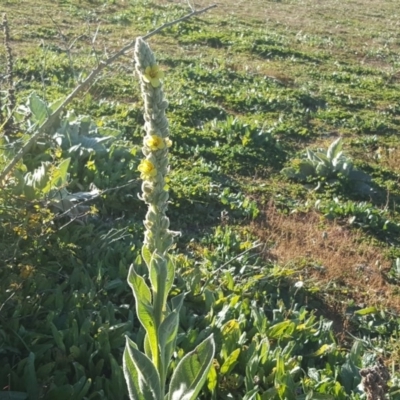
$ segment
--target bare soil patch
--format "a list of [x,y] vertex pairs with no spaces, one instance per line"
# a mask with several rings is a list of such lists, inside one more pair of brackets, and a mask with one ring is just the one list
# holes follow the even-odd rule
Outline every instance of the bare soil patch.
[[384,249],[376,245],[366,237],[365,233],[351,229],[336,222],[326,220],[316,212],[300,213],[285,215],[278,211],[274,204],[269,204],[264,213],[265,219],[253,226],[253,230],[260,239],[268,244],[269,249],[266,257],[281,265],[299,270],[297,278],[305,281],[306,286],[318,287],[321,293],[337,293],[336,300],[343,305],[343,310],[352,300],[357,307],[375,306],[387,308],[396,312],[400,312],[400,299],[397,286],[389,283],[385,277],[385,273],[390,267],[390,262],[385,258]]

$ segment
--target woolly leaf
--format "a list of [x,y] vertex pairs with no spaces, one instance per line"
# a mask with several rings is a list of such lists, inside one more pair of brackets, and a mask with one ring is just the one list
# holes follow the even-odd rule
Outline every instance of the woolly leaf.
[[181,360],[175,370],[171,378],[170,387],[167,399],[170,400],[195,400],[201,389],[206,379],[209,370],[211,366],[215,351],[215,343],[212,335],[211,335],[201,343],[191,352],[185,355]]
[[154,312],[151,302],[152,298],[151,292],[144,279],[136,273],[133,265],[131,265],[128,276],[128,282],[134,294],[136,305],[136,310],[138,318],[145,329],[148,336],[149,344],[153,358],[153,359],[157,359],[158,351],[158,345],[155,321],[153,312]]
[[34,93],[32,93],[29,97],[28,101],[29,105],[29,108],[31,112],[33,121],[39,125],[41,125],[47,118],[49,114],[49,111],[45,102],[38,96]]
[[125,378],[128,386],[130,399],[135,400],[162,400],[160,377],[158,372],[150,359],[144,354],[137,350],[136,346],[132,345],[132,341],[127,337],[125,349],[123,356],[123,366]]
[[342,142],[341,138],[338,138],[330,145],[327,151],[327,156],[329,160],[333,160],[333,159],[338,157],[339,153],[341,152],[342,146]]

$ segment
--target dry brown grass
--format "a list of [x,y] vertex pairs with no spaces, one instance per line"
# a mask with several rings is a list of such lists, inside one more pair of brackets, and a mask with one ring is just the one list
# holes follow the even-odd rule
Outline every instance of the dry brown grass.
[[298,278],[302,278],[307,285],[319,287],[321,294],[328,293],[335,295],[329,297],[337,300],[337,304],[331,304],[344,310],[351,300],[359,307],[370,306],[384,307],[396,311],[400,311],[400,298],[397,293],[399,289],[385,280],[385,272],[391,266],[384,256],[384,249],[378,247],[371,242],[367,242],[365,234],[325,219],[315,212],[299,213],[285,215],[278,211],[272,203],[264,211],[265,218],[253,226],[254,233],[263,241],[269,244],[269,251],[266,256],[280,265],[289,267],[298,270]]
[[381,166],[397,174],[400,182],[400,162],[399,164],[400,156],[400,147],[388,147],[384,148],[379,148],[376,153],[380,156],[378,161]]

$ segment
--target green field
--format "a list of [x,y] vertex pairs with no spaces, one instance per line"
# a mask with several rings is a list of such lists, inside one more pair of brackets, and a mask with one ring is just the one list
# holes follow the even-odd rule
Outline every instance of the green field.
[[[170,375],[181,359],[213,332],[216,344],[214,359],[199,400],[350,399],[400,399],[400,58],[399,9],[397,0],[253,0],[241,1],[219,0],[215,9],[165,28],[148,41],[165,76],[161,85],[169,104],[166,111],[171,135],[168,214],[172,230],[180,232],[170,253],[177,271],[169,299],[187,293],[179,314],[179,330]],[[40,134],[35,133],[43,121],[100,63],[139,36],[191,12],[188,2],[181,0],[1,0],[0,11],[7,14],[9,37],[0,48],[0,175],[34,134],[33,145],[0,181],[0,400],[124,400],[129,398],[122,367],[126,334],[143,350],[145,333],[136,314],[134,297],[126,279],[131,263],[146,278],[147,270],[141,256],[146,206],[140,199],[141,183],[138,167],[143,157],[143,102],[131,50],[116,60],[68,104],[62,115]],[[360,386],[362,374],[375,372],[385,395]],[[213,4],[210,0],[198,0],[193,6],[198,10]]]

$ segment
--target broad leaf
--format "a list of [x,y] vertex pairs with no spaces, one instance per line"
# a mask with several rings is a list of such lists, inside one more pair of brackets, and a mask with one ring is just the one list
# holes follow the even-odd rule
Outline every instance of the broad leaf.
[[170,255],[167,255],[168,259],[167,270],[167,278],[165,284],[166,296],[169,293],[172,287],[174,279],[175,279],[175,264],[173,260]]
[[32,119],[39,125],[41,125],[47,118],[49,114],[49,111],[47,106],[45,102],[38,96],[34,93],[32,93],[29,97],[29,108],[32,114]]
[[151,257],[152,257],[151,253],[147,246],[143,245],[142,248],[142,257],[148,267],[149,269],[150,267]]
[[[111,386],[117,388],[123,388],[124,386],[124,379],[123,370],[119,364],[114,357],[110,354],[111,374]],[[122,392],[121,395],[122,397]]]
[[67,158],[62,161],[52,172],[49,180],[46,185],[43,189],[43,192],[46,193],[50,192],[52,189],[61,187],[66,184],[68,175],[68,170],[71,158]]
[[38,400],[39,398],[39,388],[36,376],[35,368],[34,363],[35,357],[34,353],[31,352],[28,357],[27,360],[24,372],[24,379],[26,386],[27,391],[29,395],[29,399],[32,400]]
[[[164,320],[162,325],[160,327],[159,332],[160,350],[164,346],[162,357],[164,361],[164,368],[167,369],[171,358],[175,349],[176,339],[178,330],[179,322],[179,313],[182,306],[185,295],[186,294],[182,293],[180,295],[173,297],[171,301],[172,305],[172,309],[169,315],[177,315],[176,328],[175,330],[171,324],[170,326],[171,321],[167,321],[167,319],[175,317],[168,317]],[[174,329],[170,332],[169,329]]]
[[305,179],[310,176],[315,176],[315,167],[310,161],[306,160],[302,160],[297,166],[298,169],[302,179]]
[[279,339],[277,340],[287,337],[294,331],[295,325],[292,321],[288,320],[277,323],[270,328],[268,330],[268,337],[270,338]]
[[148,334],[146,334],[144,340],[144,351],[147,356],[151,359],[153,359],[152,350],[149,341]]
[[185,295],[185,293],[182,293],[172,298],[171,301],[172,307],[172,311],[177,311],[179,314],[179,310],[181,309]]
[[239,348],[235,350],[234,350],[225,361],[222,366],[220,371],[221,375],[225,375],[231,372],[237,363],[237,360],[240,354],[240,350]]
[[42,162],[42,164],[33,171],[25,174],[24,179],[25,184],[24,189],[24,193],[28,200],[32,200],[36,198],[39,194],[42,189],[46,186],[51,176],[53,165],[49,162]]
[[342,148],[342,142],[341,138],[338,138],[330,145],[327,151],[327,156],[329,160],[333,160],[336,156],[337,157]]
[[179,326],[179,315],[175,310],[166,317],[162,323],[159,328],[159,344],[160,348],[165,348],[165,345],[171,342],[176,338],[176,334]]
[[179,326],[179,313],[173,311],[166,317],[162,323],[159,328],[158,336],[159,340],[159,349],[161,357],[163,364],[164,374],[166,374],[168,365],[169,365],[174,349],[178,330]]
[[156,328],[153,312],[151,292],[144,279],[136,273],[133,265],[131,265],[128,276],[128,282],[132,289],[135,298],[136,306],[136,310],[138,318],[145,329],[148,336],[149,344],[153,358],[153,360],[157,360],[158,356],[158,344]]
[[123,366],[125,378],[128,386],[130,400],[162,400],[164,396],[162,395],[161,390],[160,377],[155,367],[150,359],[144,354],[131,345],[131,340],[127,336],[127,340],[123,357]]
[[[151,258],[149,274],[152,287],[154,295],[154,314],[156,315],[155,320],[160,324],[161,322],[161,315],[164,310],[167,296],[169,292],[166,292],[167,280],[167,260],[161,255],[155,252],[154,252]],[[157,321],[158,317],[159,321]]]
[[167,400],[196,400],[199,393],[203,386],[212,363],[215,351],[215,345],[213,335],[211,335],[196,347],[194,350],[183,357],[176,368],[171,379],[168,396]]
[[57,110],[60,106],[65,100],[65,98],[63,97],[61,98],[60,98],[51,103],[50,103],[48,107],[51,112],[52,113]]

